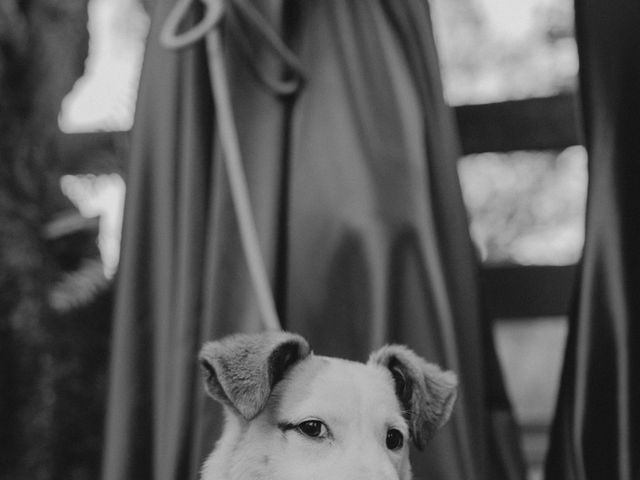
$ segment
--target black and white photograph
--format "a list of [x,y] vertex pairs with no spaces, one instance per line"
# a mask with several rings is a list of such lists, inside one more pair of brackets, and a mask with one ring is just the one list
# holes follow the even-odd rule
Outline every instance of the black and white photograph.
[[0,0],[0,480],[640,480],[640,0]]

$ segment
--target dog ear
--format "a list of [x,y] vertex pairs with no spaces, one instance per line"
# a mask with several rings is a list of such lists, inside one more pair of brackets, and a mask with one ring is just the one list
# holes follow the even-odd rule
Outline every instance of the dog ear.
[[427,362],[406,347],[398,345],[390,345],[382,348],[371,355],[368,363],[381,365],[389,369],[395,384],[396,393],[400,401],[410,428],[410,432],[415,445],[421,450],[436,431],[446,423],[452,411],[457,394],[457,377],[453,372],[441,370],[438,366]]
[[280,381],[288,368],[310,354],[310,347],[304,338],[294,334],[283,332],[267,332],[260,334],[239,334],[230,336],[218,341],[206,343],[200,351],[199,358],[205,382],[205,388],[211,397],[235,409],[244,419],[249,420],[256,416],[264,407],[275,384]]

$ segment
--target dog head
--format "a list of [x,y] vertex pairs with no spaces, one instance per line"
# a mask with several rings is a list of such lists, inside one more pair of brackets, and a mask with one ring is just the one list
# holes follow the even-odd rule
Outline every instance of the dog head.
[[306,341],[298,335],[280,332],[255,335],[237,335],[205,345],[199,355],[208,393],[226,407],[227,422],[222,437],[203,468],[202,480],[284,480],[306,478],[321,480],[407,480],[411,478],[408,443],[410,439],[420,449],[448,419],[455,401],[457,381],[455,375],[423,360],[405,346],[391,345],[374,352],[366,364],[313,355]]

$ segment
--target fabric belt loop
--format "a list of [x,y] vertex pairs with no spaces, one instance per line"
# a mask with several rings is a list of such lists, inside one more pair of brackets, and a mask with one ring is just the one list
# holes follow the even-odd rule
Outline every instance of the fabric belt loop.
[[242,246],[248,266],[250,278],[256,294],[259,311],[267,330],[282,330],[281,323],[278,316],[263,257],[259,244],[257,230],[251,206],[248,187],[242,161],[237,132],[234,120],[220,30],[218,26],[224,13],[224,5],[222,0],[203,0],[206,10],[202,20],[189,30],[179,34],[177,30],[181,21],[194,0],[178,0],[174,8],[169,14],[161,32],[160,41],[165,48],[172,49],[183,48],[205,38],[208,56],[211,85],[215,106],[217,125],[223,152],[223,159],[229,180],[232,199],[237,218]]

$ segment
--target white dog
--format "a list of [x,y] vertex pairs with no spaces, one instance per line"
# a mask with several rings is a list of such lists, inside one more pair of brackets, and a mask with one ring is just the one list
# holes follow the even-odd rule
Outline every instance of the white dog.
[[237,335],[206,344],[200,354],[208,394],[225,405],[226,423],[221,437],[202,469],[202,480],[410,480],[412,475],[409,461],[408,438],[421,448],[437,429],[447,421],[455,402],[457,381],[455,375],[426,362],[406,347],[394,345],[384,347],[372,354],[367,364],[313,355],[306,341],[298,335],[277,332],[254,335]]

